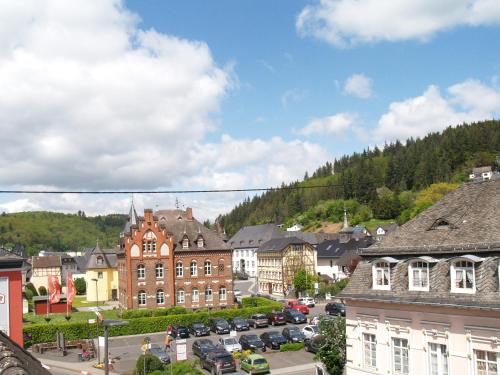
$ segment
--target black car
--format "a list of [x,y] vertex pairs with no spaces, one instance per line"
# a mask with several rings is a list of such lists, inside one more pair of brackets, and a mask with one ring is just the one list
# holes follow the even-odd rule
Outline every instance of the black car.
[[306,323],[307,319],[305,315],[298,311],[294,309],[286,309],[284,312],[285,318],[287,322],[293,323],[295,324]]
[[291,343],[304,342],[305,338],[305,336],[298,327],[294,326],[291,326],[287,327],[282,330],[282,334],[287,340],[287,341]]
[[328,303],[325,307],[325,312],[330,315],[339,315],[345,317],[346,312],[345,307],[345,305],[341,303]]
[[188,328],[186,326],[174,325],[172,328],[172,330],[171,335],[175,338],[189,338],[190,336]]
[[161,362],[165,364],[169,364],[170,362],[170,358],[168,354],[166,353],[164,349],[157,345],[153,345],[148,349],[147,349],[146,353],[150,354],[158,358]]
[[249,330],[249,323],[244,319],[240,317],[234,317],[231,321],[230,325],[233,330],[240,331],[245,330]]
[[268,323],[271,325],[275,326],[276,325],[284,325],[286,324],[286,320],[285,316],[283,312],[272,312],[267,314]]
[[199,357],[200,359],[205,357],[208,353],[213,351],[217,351],[217,347],[216,346],[211,340],[207,339],[198,339],[193,342],[192,347],[193,354]]
[[209,320],[209,324],[210,330],[218,334],[229,334],[230,332],[230,326],[228,322],[225,319],[221,318],[212,318]]
[[325,337],[322,335],[317,335],[310,339],[306,339],[304,342],[305,346],[305,350],[312,353],[317,353],[321,347],[322,346],[324,345],[325,341]]
[[242,350],[251,350],[254,352],[258,350],[265,351],[266,351],[266,347],[263,341],[255,334],[245,334],[240,336],[239,342],[242,347]]
[[271,332],[266,332],[260,335],[261,340],[263,341],[266,346],[272,349],[274,349],[279,350],[281,345],[287,343],[287,341],[280,332],[276,331],[269,331]]
[[202,336],[206,336],[210,335],[210,330],[208,326],[203,323],[194,323],[189,327],[189,331],[193,336],[197,337]]
[[236,364],[231,354],[224,350],[219,350],[212,352],[208,353],[205,357],[200,359],[200,366],[213,374],[228,373],[236,371]]
[[253,314],[248,320],[249,325],[254,327],[255,328],[264,327],[268,327],[269,324],[266,315],[258,313],[259,314]]

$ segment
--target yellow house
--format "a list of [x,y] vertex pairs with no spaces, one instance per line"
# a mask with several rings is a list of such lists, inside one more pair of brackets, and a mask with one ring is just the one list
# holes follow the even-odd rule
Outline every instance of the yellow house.
[[86,274],[85,273],[87,301],[91,302],[102,301],[117,300],[118,296],[118,281],[117,258],[117,249],[101,249],[97,243],[95,248],[88,250],[86,254],[87,261]]

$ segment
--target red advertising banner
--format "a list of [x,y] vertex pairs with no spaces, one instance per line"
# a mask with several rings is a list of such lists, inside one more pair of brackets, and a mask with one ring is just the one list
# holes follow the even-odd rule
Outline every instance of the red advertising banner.
[[50,275],[48,276],[49,294],[49,302],[50,304],[54,304],[59,303],[60,299],[61,291],[59,281],[57,276]]
[[76,294],[76,289],[72,277],[71,273],[67,273],[67,304],[72,304],[74,297]]

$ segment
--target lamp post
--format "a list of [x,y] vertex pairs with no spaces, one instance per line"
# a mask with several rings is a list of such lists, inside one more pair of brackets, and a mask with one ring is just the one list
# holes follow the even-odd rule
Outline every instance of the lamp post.
[[98,312],[99,314],[98,303],[98,299],[97,295],[98,291],[98,279],[94,278],[90,280],[93,281],[94,281],[96,286],[95,285],[96,295],[96,311],[95,311],[97,316],[96,323],[96,329],[97,345],[98,363],[100,363],[100,359],[99,340],[99,319]]
[[104,352],[105,350],[104,359],[104,371],[105,375],[109,375],[109,362],[108,341],[108,337],[109,333],[108,331],[109,327],[127,325],[129,321],[117,320],[111,320],[107,319],[109,320],[103,320],[102,323],[104,327]]

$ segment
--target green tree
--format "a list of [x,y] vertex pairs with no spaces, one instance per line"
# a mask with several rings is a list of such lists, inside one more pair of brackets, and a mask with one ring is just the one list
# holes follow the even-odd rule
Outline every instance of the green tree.
[[296,292],[307,292],[313,289],[314,283],[317,279],[317,278],[314,274],[308,273],[303,267],[296,272],[294,277],[293,280],[293,285]]
[[34,285],[30,282],[26,284],[25,289],[30,290],[33,296],[38,296],[38,293]]
[[75,278],[74,283],[77,295],[84,295],[86,292],[86,283],[84,278]]
[[42,285],[38,289],[38,294],[41,296],[45,296],[47,295],[47,291],[46,287]]
[[152,372],[159,370],[163,370],[164,366],[159,358],[151,354],[140,355],[137,360],[136,365],[136,374],[141,375],[146,375]]
[[346,327],[345,318],[338,316],[334,319],[320,319],[319,324],[319,330],[325,339],[324,345],[320,349],[316,355],[316,358],[321,360],[330,375],[342,375],[346,361]]

